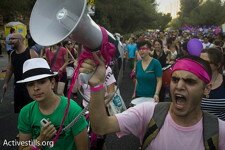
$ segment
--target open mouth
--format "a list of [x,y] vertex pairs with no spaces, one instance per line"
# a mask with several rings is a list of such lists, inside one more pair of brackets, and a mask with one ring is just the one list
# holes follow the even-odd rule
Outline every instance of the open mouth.
[[179,94],[175,94],[175,98],[176,106],[177,108],[182,109],[185,107],[186,101],[187,101],[185,96]]

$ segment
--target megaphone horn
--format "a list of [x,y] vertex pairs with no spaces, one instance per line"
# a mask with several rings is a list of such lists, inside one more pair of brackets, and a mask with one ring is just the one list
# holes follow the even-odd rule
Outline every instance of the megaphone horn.
[[[43,46],[50,46],[56,44],[60,42],[69,36],[75,41],[82,44],[92,50],[97,49],[101,46],[102,38],[102,33],[100,28],[91,18],[88,13],[88,9],[86,9],[86,4],[87,4],[86,0],[37,0],[32,11],[30,21],[30,32],[32,37],[35,42]],[[117,47],[115,37],[111,33],[107,31],[109,38],[107,39]]]

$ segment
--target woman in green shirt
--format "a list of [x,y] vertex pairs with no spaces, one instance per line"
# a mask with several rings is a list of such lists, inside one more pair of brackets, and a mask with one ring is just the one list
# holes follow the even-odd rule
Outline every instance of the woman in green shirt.
[[156,59],[150,56],[150,53],[151,45],[149,41],[141,41],[137,43],[138,51],[142,59],[142,60],[137,61],[135,71],[136,75],[136,79],[134,91],[133,98],[142,97],[150,97],[154,98],[155,102],[158,102],[159,100],[159,95],[162,84],[162,68],[160,62]]

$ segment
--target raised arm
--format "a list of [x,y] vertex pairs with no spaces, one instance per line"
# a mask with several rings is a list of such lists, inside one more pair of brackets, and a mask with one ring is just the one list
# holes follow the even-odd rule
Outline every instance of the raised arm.
[[[120,131],[118,122],[115,116],[108,116],[106,112],[105,104],[104,100],[105,92],[104,88],[100,88],[102,89],[96,90],[91,92],[90,107],[89,109],[90,113],[90,119],[92,128],[95,133],[102,135],[112,133]],[[93,88],[96,86],[103,84],[105,80],[105,76],[106,68],[102,58],[100,58],[95,54],[94,53],[94,57],[99,63],[98,67],[94,62],[94,61],[89,59],[84,61],[85,62],[81,65],[80,72],[86,73],[95,71],[93,75],[89,81],[89,85]]]

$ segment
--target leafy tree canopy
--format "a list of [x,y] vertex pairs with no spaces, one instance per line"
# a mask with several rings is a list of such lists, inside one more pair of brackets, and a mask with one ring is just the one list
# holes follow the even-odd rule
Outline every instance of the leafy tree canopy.
[[225,22],[225,4],[220,1],[222,0],[204,0],[206,1],[200,0],[180,0],[181,8],[179,14],[178,12],[179,17],[176,19],[172,21],[171,25],[176,28],[185,25],[195,25],[193,26],[202,25],[220,25]]
[[[107,29],[113,33],[118,32],[123,34],[127,33],[131,33],[137,31],[155,28],[159,28],[164,29],[167,27],[168,22],[170,22],[172,18],[171,18],[170,14],[166,14],[158,13],[156,9],[157,7],[155,0],[96,0],[96,8],[95,15],[92,17],[94,21]],[[0,11],[3,15],[5,19],[4,22],[14,21],[18,20],[18,15],[22,15],[29,19],[30,13],[34,4],[36,0],[0,0]]]

